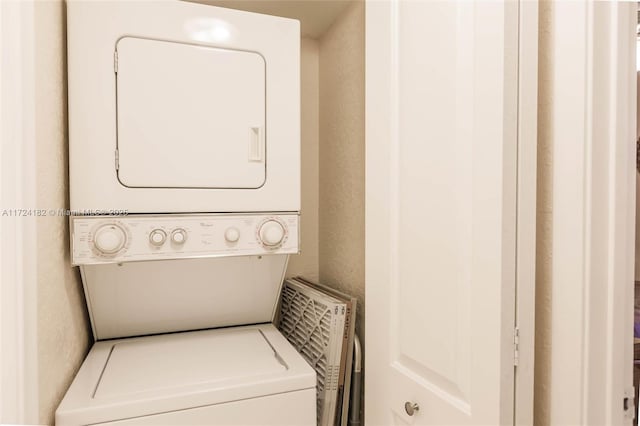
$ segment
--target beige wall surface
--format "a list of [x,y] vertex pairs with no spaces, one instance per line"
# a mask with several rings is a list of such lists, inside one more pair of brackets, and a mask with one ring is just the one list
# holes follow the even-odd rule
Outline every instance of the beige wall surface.
[[[37,252],[38,318],[37,322],[38,334],[39,416],[41,424],[53,424],[55,410],[87,353],[91,341],[89,325],[80,278],[77,269],[71,267],[69,257],[69,243],[68,218],[64,216],[48,216],[38,218],[37,229]],[[37,177],[37,209],[59,209],[68,208],[67,138],[65,5],[61,0],[34,3],[35,13],[36,109],[35,113]]]
[[320,191],[319,238],[320,282],[358,297],[358,318],[356,331],[364,342],[364,230],[364,173],[365,153],[364,114],[365,88],[364,71],[365,67],[364,54],[364,2],[354,2],[336,21],[320,40]]
[[553,88],[551,84],[553,70],[552,33],[552,8],[550,2],[540,2],[539,7],[538,106],[538,146],[537,211],[536,278],[535,365],[534,392],[534,424],[538,426],[550,425],[550,405],[551,341],[552,239],[553,179],[553,146],[551,138],[552,120],[552,100],[551,96]]
[[319,179],[319,65],[319,50],[317,41],[309,38],[302,38],[301,43],[301,64],[300,68],[301,86],[301,238],[300,255],[291,255],[287,271],[287,277],[301,275],[315,282],[319,279],[318,227]]

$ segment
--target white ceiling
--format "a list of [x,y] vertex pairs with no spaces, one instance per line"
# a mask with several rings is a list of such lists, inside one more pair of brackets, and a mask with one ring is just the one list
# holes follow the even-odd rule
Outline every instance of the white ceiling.
[[303,37],[319,38],[331,25],[340,14],[345,10],[348,5],[357,0],[186,0],[199,3],[253,12],[298,19],[301,23],[301,32]]

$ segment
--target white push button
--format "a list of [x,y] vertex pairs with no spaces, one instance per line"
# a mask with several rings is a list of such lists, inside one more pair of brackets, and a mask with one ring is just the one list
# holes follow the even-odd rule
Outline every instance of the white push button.
[[240,233],[238,229],[234,227],[232,227],[225,230],[225,239],[227,242],[234,243],[238,241],[240,236]]
[[186,240],[186,231],[182,229],[177,229],[173,231],[171,236],[172,240],[175,244],[183,244]]
[[151,243],[152,244],[156,246],[162,246],[166,240],[166,234],[163,230],[159,229],[154,229],[150,234],[149,238]]

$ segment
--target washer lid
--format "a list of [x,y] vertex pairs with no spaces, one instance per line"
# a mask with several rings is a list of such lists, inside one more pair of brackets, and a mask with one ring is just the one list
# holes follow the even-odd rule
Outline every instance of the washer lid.
[[96,342],[88,355],[56,412],[56,424],[93,424],[154,414],[314,388],[316,384],[315,372],[271,323],[251,326],[198,331]]
[[256,328],[223,333],[181,333],[140,340],[122,341],[114,344],[93,398],[122,397],[138,393],[184,387],[204,383],[220,386],[224,384],[235,383],[245,378],[257,378],[286,372],[288,367],[266,339],[262,331]]

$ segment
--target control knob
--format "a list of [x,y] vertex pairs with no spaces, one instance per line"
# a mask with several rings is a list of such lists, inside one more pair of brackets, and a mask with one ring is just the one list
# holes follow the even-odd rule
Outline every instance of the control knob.
[[260,240],[264,246],[273,248],[281,244],[284,238],[285,234],[285,228],[279,221],[275,220],[268,220],[262,224],[259,230],[259,236]]
[[153,230],[152,230],[149,236],[149,240],[151,244],[157,246],[161,246],[165,243],[167,236],[167,234],[161,229],[155,229]]
[[182,244],[186,241],[187,237],[186,231],[183,229],[179,228],[174,230],[173,230],[171,234],[171,239],[173,243],[178,244]]
[[127,240],[127,236],[123,228],[116,224],[106,224],[108,225],[103,225],[98,228],[94,235],[94,246],[100,253],[107,254],[114,254],[120,251],[124,246]]

